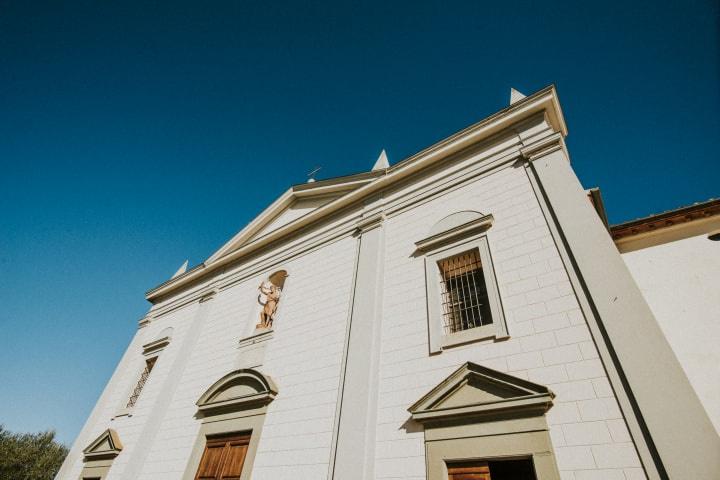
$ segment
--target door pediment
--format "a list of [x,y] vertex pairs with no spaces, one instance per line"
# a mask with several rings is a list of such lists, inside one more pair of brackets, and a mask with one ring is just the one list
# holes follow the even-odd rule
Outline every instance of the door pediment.
[[123,448],[122,444],[116,431],[112,429],[107,429],[92,442],[83,450],[86,460],[96,459],[113,458],[117,456]]
[[480,421],[488,421],[503,415],[514,414],[544,414],[552,405],[553,393],[547,387],[469,362],[467,362],[420,399],[408,409],[414,420],[421,423],[463,417],[473,417]]

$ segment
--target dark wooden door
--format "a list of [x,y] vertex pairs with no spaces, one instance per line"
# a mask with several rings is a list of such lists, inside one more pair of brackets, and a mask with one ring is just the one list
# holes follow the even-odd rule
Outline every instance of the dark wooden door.
[[233,436],[215,437],[208,438],[204,452],[196,475],[195,480],[239,480],[246,456],[250,438],[250,435],[231,435]]
[[457,462],[448,464],[448,480],[537,480],[532,459],[528,458],[521,459]]
[[448,480],[491,480],[489,467],[487,462],[471,462],[466,463],[460,463],[452,465],[448,465]]

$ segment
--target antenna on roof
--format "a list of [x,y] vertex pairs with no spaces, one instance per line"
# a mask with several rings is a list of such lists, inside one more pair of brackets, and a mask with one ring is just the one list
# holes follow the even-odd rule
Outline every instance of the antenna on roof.
[[307,183],[311,183],[316,181],[315,178],[314,179],[316,173],[322,169],[322,167],[320,166],[316,166],[312,171],[307,174],[308,178]]

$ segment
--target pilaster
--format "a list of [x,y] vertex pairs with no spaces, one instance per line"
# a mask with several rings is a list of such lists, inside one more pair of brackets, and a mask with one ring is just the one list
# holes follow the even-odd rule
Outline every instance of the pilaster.
[[375,430],[377,411],[377,405],[380,322],[382,317],[382,298],[384,251],[383,215],[380,213],[363,218],[357,224],[358,252],[354,283],[354,290],[349,321],[338,411],[336,419],[336,435],[329,477],[333,479],[352,480],[369,480],[374,478]]
[[558,135],[555,140],[523,149],[522,154],[529,160],[528,173],[544,208],[569,272],[574,279],[587,321],[629,426],[649,478],[688,478],[705,479],[720,478],[720,440],[651,311],[597,214],[593,209],[569,162],[562,138]]

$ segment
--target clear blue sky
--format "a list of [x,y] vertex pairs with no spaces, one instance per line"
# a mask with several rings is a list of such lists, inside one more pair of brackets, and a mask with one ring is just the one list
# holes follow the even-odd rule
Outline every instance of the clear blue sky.
[[555,82],[570,130],[568,141],[574,165],[585,187],[601,186],[612,223],[720,196],[720,66],[717,1],[674,1],[666,2],[406,2],[296,2],[16,2],[0,2],[0,410],[0,423],[13,430],[30,431],[55,428],[64,443],[73,441],[149,306],[142,293],[169,277],[186,258],[197,265],[293,183],[303,183],[310,168],[321,164],[320,178],[368,170],[383,147],[393,163],[506,106],[511,85],[527,94]]

